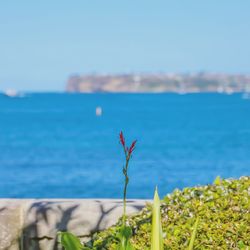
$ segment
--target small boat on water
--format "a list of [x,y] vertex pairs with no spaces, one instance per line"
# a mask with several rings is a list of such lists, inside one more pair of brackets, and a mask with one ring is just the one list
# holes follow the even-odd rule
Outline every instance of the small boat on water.
[[96,116],[101,116],[102,114],[102,109],[99,105],[97,108],[96,106]]
[[12,98],[19,97],[23,97],[24,95],[18,91],[14,89],[7,89],[3,94],[8,97]]

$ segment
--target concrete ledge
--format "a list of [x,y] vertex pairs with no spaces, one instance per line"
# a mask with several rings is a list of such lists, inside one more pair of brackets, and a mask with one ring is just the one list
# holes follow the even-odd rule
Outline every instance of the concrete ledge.
[[[86,241],[91,233],[107,228],[116,223],[121,216],[123,207],[122,200],[104,199],[44,199],[0,199],[0,250],[50,250],[61,249],[56,240],[56,235],[58,231],[69,231],[79,236]],[[145,206],[146,200],[128,200],[127,205],[127,212],[130,214],[137,212]]]

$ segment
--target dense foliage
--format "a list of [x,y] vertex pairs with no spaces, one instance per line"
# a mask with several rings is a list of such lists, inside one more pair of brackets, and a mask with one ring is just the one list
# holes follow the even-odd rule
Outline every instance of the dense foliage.
[[[226,249],[243,249],[245,250],[250,249],[250,177],[242,177],[238,180],[227,179],[225,180],[216,179],[213,185],[203,186],[183,189],[182,191],[176,190],[171,194],[166,196],[163,200],[161,206],[161,212],[164,242],[164,249],[179,250],[188,248],[189,242],[196,219],[199,218],[199,222],[195,239],[194,249]],[[132,228],[133,234],[131,242],[135,248],[139,250],[150,249],[151,237],[151,225],[152,207],[149,203],[141,212],[136,215],[129,217],[127,222]],[[96,249],[116,249],[117,241],[116,235],[123,220],[119,220],[118,224],[105,231],[95,234],[91,243]]]

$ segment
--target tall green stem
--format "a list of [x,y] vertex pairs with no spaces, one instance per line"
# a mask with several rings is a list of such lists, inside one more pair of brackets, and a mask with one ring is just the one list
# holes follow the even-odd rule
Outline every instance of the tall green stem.
[[123,224],[125,227],[126,221],[126,203],[127,187],[129,182],[128,171],[128,166],[130,158],[130,154],[129,156],[125,150],[126,162],[126,164],[124,168],[123,167],[123,172],[125,179],[124,189],[123,196]]
[[134,151],[135,147],[137,141],[136,140],[132,142],[131,146],[129,147],[126,146],[125,139],[121,130],[119,137],[120,137],[120,142],[123,148],[125,157],[125,167],[123,167],[123,173],[125,178],[123,194],[123,225],[125,228],[126,224],[126,205],[127,187],[129,182],[128,171],[129,162],[133,151]]

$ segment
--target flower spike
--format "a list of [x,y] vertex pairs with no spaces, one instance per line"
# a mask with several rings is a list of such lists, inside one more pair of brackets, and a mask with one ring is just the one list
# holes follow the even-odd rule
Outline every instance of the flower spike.
[[121,131],[119,136],[120,138],[120,143],[121,143],[124,148],[125,146],[125,139],[123,135],[123,132]]

